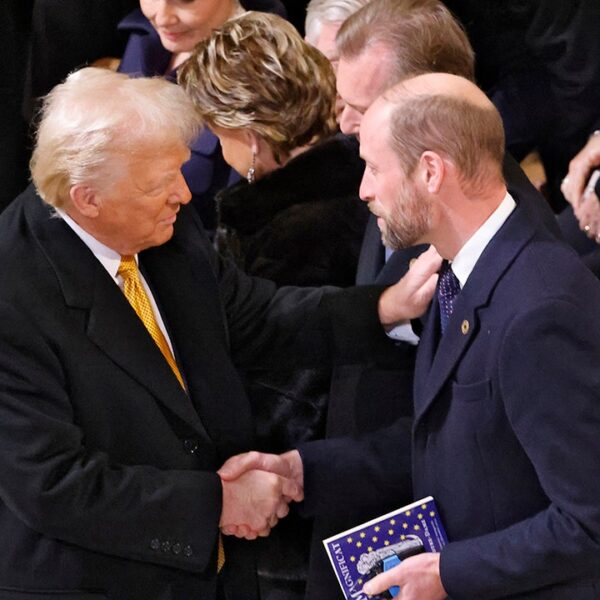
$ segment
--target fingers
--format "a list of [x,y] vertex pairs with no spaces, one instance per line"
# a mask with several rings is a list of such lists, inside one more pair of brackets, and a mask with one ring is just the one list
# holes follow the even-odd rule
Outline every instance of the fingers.
[[295,481],[282,477],[281,480],[281,489],[282,495],[288,502],[291,500],[298,502],[303,501],[303,490]]
[[593,192],[586,192],[580,204],[573,209],[575,215],[579,223],[580,229],[590,238],[598,242],[600,235],[600,201],[597,195]]
[[289,513],[289,507],[288,503],[284,500],[278,504],[274,512],[275,513],[273,513],[277,520],[285,518]]
[[382,573],[366,583],[363,588],[364,592],[370,595],[376,595],[396,585],[400,585],[400,581],[402,573],[401,568],[402,564]]
[[427,278],[432,274],[436,272],[440,269],[443,260],[437,251],[434,246],[430,245],[428,249],[417,258],[411,265],[411,269],[417,269],[422,272],[423,277]]
[[424,283],[421,287],[420,291],[421,295],[420,303],[424,304],[428,304],[435,293],[439,277],[439,274],[436,272],[429,276],[429,277]]
[[217,472],[221,479],[229,481],[236,479],[245,473],[251,470],[261,470],[270,472],[284,476],[287,476],[287,465],[278,455],[268,454],[254,451],[232,457],[225,462],[221,468]]
[[233,481],[222,480],[223,497],[220,526],[225,534],[251,539],[255,539],[258,535],[268,535],[268,530],[275,526],[279,519],[284,517],[289,513],[288,500],[284,494],[300,497],[301,493],[295,483],[278,475],[258,470],[253,470],[245,473]]
[[408,271],[400,281],[383,292],[380,298],[378,309],[380,322],[387,327],[419,317],[425,312],[434,293],[442,258],[432,245],[428,250],[413,261]]
[[569,165],[569,170],[561,185],[561,190],[566,199],[575,207],[582,201],[586,183],[592,169],[600,164],[600,135],[593,135],[586,145],[571,161]]
[[272,515],[268,521],[268,526],[256,531],[246,524],[236,526],[234,525],[224,526],[220,528],[221,534],[250,540],[255,539],[258,537],[268,537],[271,531],[277,524],[279,520],[278,515]]
[[268,537],[271,531],[276,525],[279,520],[275,517],[270,520],[269,526],[257,531],[246,525],[222,527],[220,530],[223,535],[231,535],[241,539],[255,540],[258,537]]
[[238,531],[238,527],[233,525],[228,525],[226,526],[222,526],[221,525],[220,530],[223,535],[236,535]]

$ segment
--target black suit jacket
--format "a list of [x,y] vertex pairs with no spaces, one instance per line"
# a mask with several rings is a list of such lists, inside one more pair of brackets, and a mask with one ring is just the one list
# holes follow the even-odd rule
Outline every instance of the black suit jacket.
[[[0,217],[0,477],[0,537],[5,548],[0,566],[0,599],[19,598],[24,591],[60,598],[96,597],[135,600],[184,600],[216,597],[216,545],[221,506],[221,484],[215,471],[229,455],[253,448],[253,428],[244,391],[232,360],[244,367],[277,355],[280,362],[299,332],[307,332],[304,347],[309,359],[321,360],[327,326],[316,318],[313,332],[309,318],[325,293],[319,291],[288,289],[277,291],[273,283],[248,277],[217,257],[197,225],[194,211],[183,206],[171,242],[139,253],[140,265],[158,303],[189,392],[184,393],[161,354],[114,281],[74,232],[29,189]],[[231,599],[256,597],[252,543],[225,538],[226,562],[223,578]],[[331,308],[343,319],[354,313],[354,308]],[[376,294],[369,292],[367,302],[375,320]],[[349,305],[355,307],[361,293],[354,293]]]

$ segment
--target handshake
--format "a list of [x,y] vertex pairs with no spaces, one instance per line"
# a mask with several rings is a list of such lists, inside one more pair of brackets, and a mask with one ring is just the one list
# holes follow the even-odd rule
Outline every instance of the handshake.
[[280,455],[251,452],[234,456],[225,462],[218,472],[221,479],[223,492],[222,511],[219,526],[222,534],[248,539],[267,536],[280,519],[289,513],[289,504],[292,500],[298,502],[303,500],[303,466],[298,450],[293,450]]

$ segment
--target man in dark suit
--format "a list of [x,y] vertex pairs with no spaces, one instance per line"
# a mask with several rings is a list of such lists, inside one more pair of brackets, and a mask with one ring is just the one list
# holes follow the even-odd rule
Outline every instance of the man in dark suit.
[[[250,539],[267,533],[287,511],[287,501],[298,494],[297,486],[283,477],[254,472],[234,482],[222,482],[215,471],[227,457],[253,447],[253,428],[249,407],[236,368],[287,355],[292,341],[305,334],[304,346],[319,358],[324,349],[319,332],[348,330],[343,321],[354,318],[359,303],[387,314],[385,298],[370,290],[335,294],[316,290],[276,289],[272,283],[247,277],[215,254],[199,225],[180,171],[198,124],[189,100],[181,89],[161,79],[136,79],[99,69],[84,69],[53,90],[46,100],[31,166],[34,184],[0,216],[0,474],[0,537],[5,551],[0,566],[0,598],[8,600],[113,598],[126,600],[253,599],[258,597],[252,546],[246,540],[221,537],[218,530]],[[340,325],[325,318],[325,314],[340,315]],[[346,308],[333,299],[347,297]],[[358,350],[353,339],[349,352]]]
[[[412,475],[415,498],[433,494],[451,542],[441,552],[414,556],[364,586],[371,595],[400,584],[400,600],[441,600],[447,596],[454,598],[588,599],[600,595],[599,563],[600,515],[600,450],[596,442],[600,429],[596,359],[600,352],[600,318],[594,308],[600,300],[600,285],[572,251],[529,215],[520,198],[509,193],[502,178],[503,130],[499,114],[485,95],[468,80],[445,74],[427,74],[406,81],[385,93],[366,113],[361,126],[361,153],[367,165],[360,192],[377,218],[386,243],[394,248],[430,242],[448,262],[442,268],[435,296],[424,320],[415,373]],[[305,499],[314,506],[327,501],[363,502],[366,496],[401,495],[405,480],[406,427],[399,423],[385,433],[356,441],[340,440],[323,454],[324,442],[312,442],[282,456],[234,457],[220,470],[224,477],[236,476],[248,466],[268,468],[304,484]]]
[[[0,224],[2,253],[0,307],[0,407],[2,427],[0,529],[6,551],[0,569],[0,598],[166,598],[216,598],[219,525],[243,523],[255,513],[265,532],[287,511],[281,493],[294,493],[283,479],[239,481],[232,489],[222,485],[214,471],[229,453],[252,447],[252,423],[242,387],[228,356],[230,344],[252,344],[261,338],[243,321],[273,292],[242,280],[239,287],[217,285],[216,269],[223,267],[207,251],[195,222],[176,216],[190,200],[179,169],[190,153],[185,144],[198,126],[180,88],[159,80],[132,80],[105,70],[90,69],[74,74],[48,97],[32,162],[32,176],[44,203],[31,187],[3,214]],[[247,543],[227,539],[221,580],[228,594],[254,594],[252,561]],[[131,259],[142,298],[126,297],[128,274],[122,270],[125,255]],[[153,317],[138,317],[138,306],[149,307]],[[224,325],[223,310],[238,318]]]
[[[340,125],[346,134],[357,134],[363,113],[384,90],[398,81],[423,72],[450,72],[470,79],[474,79],[474,54],[466,35],[457,21],[439,0],[373,0],[343,23],[337,41],[340,57],[337,79],[338,90],[345,103]],[[410,343],[400,339],[385,355],[361,365],[339,366],[335,370],[330,391],[327,421],[327,438],[369,433],[384,427],[393,419],[404,418],[409,428],[412,412],[413,378],[417,340],[414,336]],[[401,497],[382,501],[374,507],[372,501],[361,508],[338,507],[334,514],[317,515],[315,519],[307,597],[317,599],[338,593],[338,586],[321,542],[325,538],[409,501],[412,492],[407,488]],[[389,285],[399,280],[407,272],[410,262],[426,248],[421,245],[394,251],[384,247],[376,220],[373,215],[367,224],[358,265],[356,283],[360,285],[380,284]],[[554,232],[559,232],[554,216],[548,205],[509,154],[504,157],[504,176],[510,190],[521,198],[531,212]]]
[[[401,598],[528,598],[596,598],[600,593],[598,548],[600,513],[596,440],[600,426],[595,358],[599,350],[600,318],[588,306],[600,300],[600,287],[574,254],[529,217],[519,198],[508,193],[500,172],[504,137],[500,117],[482,92],[464,80],[442,74],[421,76],[398,86],[370,108],[361,126],[361,153],[375,174],[366,173],[360,192],[377,216],[385,237],[395,246],[416,240],[432,243],[451,264],[442,269],[437,294],[427,314],[418,352],[415,376],[415,414],[413,428],[413,481],[415,497],[430,493],[438,500],[451,543],[437,556],[422,556],[404,564],[369,587],[370,593],[387,588],[391,580],[402,585]],[[408,177],[415,204],[388,188],[396,177]],[[390,159],[400,163],[400,174],[387,170]],[[416,145],[403,144],[417,132],[422,133]],[[381,129],[390,131],[388,140],[381,141]]]

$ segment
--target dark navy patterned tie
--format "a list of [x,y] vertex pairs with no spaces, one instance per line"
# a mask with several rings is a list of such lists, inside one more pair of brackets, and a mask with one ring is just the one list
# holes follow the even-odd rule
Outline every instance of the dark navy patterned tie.
[[455,300],[460,291],[460,284],[449,263],[444,262],[440,275],[437,291],[440,309],[441,327],[442,334],[444,333],[453,311]]

